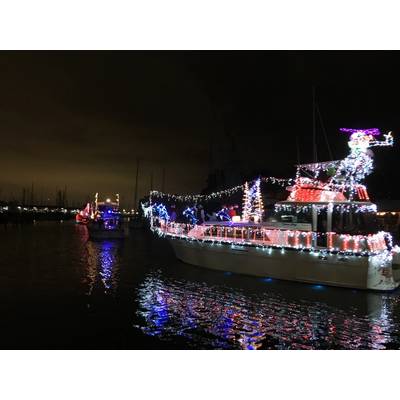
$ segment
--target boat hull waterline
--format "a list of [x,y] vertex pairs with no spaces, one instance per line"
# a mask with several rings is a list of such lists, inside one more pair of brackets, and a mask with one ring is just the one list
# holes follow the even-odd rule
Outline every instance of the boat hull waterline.
[[330,253],[322,257],[317,252],[301,251],[294,249],[283,249],[223,243],[211,243],[206,241],[192,240],[186,240],[171,236],[166,236],[174,250],[176,257],[185,263],[210,269],[232,272],[233,273],[301,282],[359,289],[366,289],[384,291],[390,291],[396,289],[400,284],[400,275],[397,268],[393,268],[390,260],[383,266],[379,255],[362,256],[358,257],[354,256],[345,257],[341,254]]

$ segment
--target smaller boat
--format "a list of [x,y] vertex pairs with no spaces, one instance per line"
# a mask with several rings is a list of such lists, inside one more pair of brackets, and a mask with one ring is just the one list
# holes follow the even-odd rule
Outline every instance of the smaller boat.
[[95,200],[95,205],[90,220],[87,225],[89,233],[89,237],[93,239],[121,239],[127,237],[129,234],[129,226],[124,220],[119,208],[119,195],[116,193],[116,200],[112,202],[110,198],[108,198],[103,202],[98,202],[98,193],[96,193]]
[[76,223],[85,225],[88,224],[89,221],[91,216],[91,207],[90,203],[87,203],[86,207],[79,212],[75,217]]

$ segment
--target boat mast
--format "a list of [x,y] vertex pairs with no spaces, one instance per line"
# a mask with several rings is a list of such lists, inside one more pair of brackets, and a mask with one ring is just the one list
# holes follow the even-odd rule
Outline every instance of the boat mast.
[[138,186],[139,168],[140,160],[139,162],[139,157],[137,157],[136,164],[137,164],[136,169],[136,178],[135,183],[134,200],[134,210],[136,211],[137,204]]
[[318,159],[316,141],[316,110],[315,91],[315,86],[312,87],[313,105],[313,162],[316,163],[317,163]]
[[150,191],[154,190],[153,189],[153,171],[151,171],[150,176]]
[[162,172],[162,191],[164,194],[165,190],[165,167],[163,167]]

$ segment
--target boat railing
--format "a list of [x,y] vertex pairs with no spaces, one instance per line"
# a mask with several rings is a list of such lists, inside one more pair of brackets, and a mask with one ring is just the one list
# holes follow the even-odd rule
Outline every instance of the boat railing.
[[267,246],[289,247],[299,249],[312,249],[316,248],[321,249],[325,248],[330,251],[336,251],[356,253],[372,252],[372,253],[384,251],[388,248],[387,240],[389,235],[385,232],[379,232],[375,234],[363,235],[340,234],[333,232],[319,233],[310,231],[290,230],[274,229],[253,225],[245,225],[241,226],[222,224],[214,224],[195,225],[179,223],[165,223],[165,221],[160,224],[159,229],[165,234],[186,237],[189,239],[222,241],[240,244],[256,244]]
[[315,235],[314,231],[312,232],[275,229],[268,229],[261,227],[250,226],[234,227],[214,225],[215,226],[208,226],[204,233],[203,237],[216,240],[221,239],[227,241],[258,244],[275,246],[301,248],[307,248],[312,249]]

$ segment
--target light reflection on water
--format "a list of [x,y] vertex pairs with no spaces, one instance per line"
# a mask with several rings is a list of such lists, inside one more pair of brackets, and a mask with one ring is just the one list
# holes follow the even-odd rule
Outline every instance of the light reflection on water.
[[[399,324],[393,321],[392,316],[399,304],[398,295],[362,292],[353,293],[352,297],[354,304],[343,308],[304,296],[300,298],[286,296],[283,289],[270,290],[271,283],[266,283],[265,290],[253,293],[224,285],[210,285],[203,282],[165,276],[161,269],[149,273],[137,292],[139,307],[137,314],[143,322],[137,325],[145,334],[155,336],[162,340],[173,341],[176,337],[185,339],[189,347],[197,348],[280,349],[384,349],[392,346],[392,335],[399,335]],[[324,290],[324,286],[304,286],[310,292]],[[340,289],[339,295],[350,296],[352,291]]]
[[[290,283],[268,278],[256,278],[198,268],[178,262],[165,241],[155,239],[145,232],[138,231],[122,241],[90,241],[85,227],[72,224],[39,223],[34,225],[0,231],[3,247],[0,262],[0,324],[3,342],[18,348],[24,343],[27,348],[128,348],[145,349],[158,348],[321,349],[339,348],[350,349],[368,349],[400,348],[400,291],[386,294]],[[26,330],[28,320],[32,330]]]
[[94,241],[89,240],[86,242],[87,256],[87,272],[86,276],[87,280],[87,295],[90,295],[95,287],[98,280],[102,283],[105,293],[111,293],[115,292],[118,286],[120,265],[120,250],[121,244],[117,241],[108,240]]

